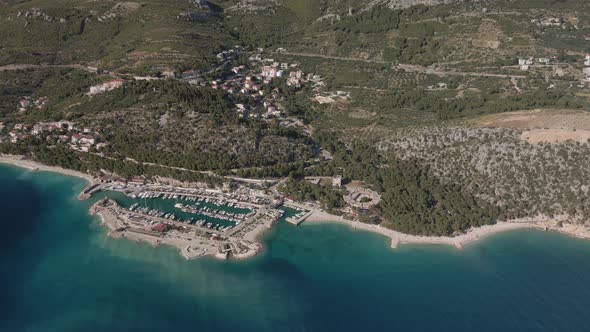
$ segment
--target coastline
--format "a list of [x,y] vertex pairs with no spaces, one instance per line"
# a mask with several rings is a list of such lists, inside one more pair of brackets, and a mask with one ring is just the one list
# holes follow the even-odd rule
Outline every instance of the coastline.
[[571,237],[583,239],[590,239],[590,230],[582,226],[570,225],[570,224],[560,227],[556,226],[557,221],[546,220],[524,219],[502,222],[498,222],[493,225],[487,225],[476,228],[471,228],[464,234],[455,237],[433,236],[420,236],[407,234],[396,231],[377,225],[367,224],[357,221],[347,220],[339,216],[333,215],[323,211],[316,210],[305,220],[311,224],[330,223],[335,223],[345,225],[355,230],[367,231],[385,236],[391,240],[391,248],[396,249],[402,244],[424,244],[428,245],[433,244],[451,245],[458,249],[462,249],[464,245],[469,244],[493,235],[513,230],[524,229],[533,229],[558,232]]
[[[580,225],[567,223],[567,217],[555,218],[539,217],[498,222],[493,225],[487,225],[470,229],[464,234],[455,237],[435,236],[421,236],[407,234],[383,227],[379,225],[366,224],[358,221],[348,220],[318,209],[313,209],[313,212],[303,221],[311,224],[332,223],[342,224],[354,230],[359,230],[379,234],[391,239],[391,248],[397,248],[403,244],[432,245],[449,245],[461,250],[464,245],[477,241],[496,234],[519,229],[533,229],[558,232],[571,237],[585,239],[590,239],[590,228]],[[182,256],[188,259],[206,256],[212,256],[222,259],[213,252],[201,253],[191,252],[190,246],[186,247],[186,242],[173,238],[156,238],[151,235],[128,232],[120,233],[116,230],[123,225],[99,212],[95,213],[89,211],[91,215],[98,216],[101,224],[106,225],[108,229],[108,235],[115,238],[126,237],[130,240],[150,243],[155,246],[166,244],[180,249]],[[16,155],[0,155],[0,163],[28,169],[34,171],[44,171],[57,173],[68,176],[72,176],[83,179],[90,185],[94,183],[92,176],[81,172],[56,166],[50,166],[34,161],[26,159],[22,156]],[[264,251],[263,239],[272,226],[266,225],[259,225],[248,233],[246,239],[251,245],[250,250],[242,255],[234,255],[234,259],[241,260],[253,257]],[[82,192],[78,198],[82,199]],[[565,223],[558,226],[560,222]]]
[[78,171],[66,169],[58,166],[49,166],[32,160],[24,159],[24,156],[16,155],[8,155],[0,154],[0,164],[5,164],[19,167],[28,169],[34,171],[44,171],[58,173],[69,176],[72,176],[86,180],[89,184],[93,184],[93,176]]

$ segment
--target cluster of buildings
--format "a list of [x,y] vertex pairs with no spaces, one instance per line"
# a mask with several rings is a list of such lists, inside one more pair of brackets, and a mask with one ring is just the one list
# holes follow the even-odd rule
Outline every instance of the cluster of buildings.
[[272,64],[262,66],[260,76],[262,79],[264,84],[268,84],[275,78],[286,78],[286,85],[290,87],[301,88],[306,82],[316,82],[321,81],[321,77],[318,75],[309,74],[305,75],[301,70],[290,70],[297,67],[297,64],[293,64],[274,62],[273,59],[265,59],[262,61],[271,61]]
[[[231,74],[225,76],[210,82],[212,88],[224,90],[231,94],[239,94],[249,96],[251,102],[247,103],[236,103],[236,111],[244,118],[277,118],[284,117],[283,108],[280,103],[286,99],[282,96],[279,88],[272,84],[274,80],[285,79],[287,86],[298,89],[308,82],[321,82],[321,78],[317,75],[305,74],[297,68],[298,64],[281,63],[277,62],[272,59],[262,58],[261,54],[254,54],[249,57],[250,64],[242,64],[231,68]],[[239,50],[232,49],[218,54],[219,58],[225,60],[230,56],[234,54],[238,54]]]
[[53,143],[68,144],[72,149],[85,152],[88,152],[91,147],[99,149],[104,148],[107,143],[97,143],[98,138],[98,134],[90,128],[79,129],[73,122],[65,121],[59,121],[57,122],[41,122],[30,125],[19,123],[13,125],[12,129],[8,131],[6,135],[0,135],[0,142],[8,141],[12,143],[16,143],[21,140],[31,137],[46,135],[46,140]]
[[530,58],[519,58],[518,60],[518,64],[521,70],[525,71],[529,70],[530,67],[536,65],[550,65],[551,61],[549,58],[538,58],[536,59],[532,57],[528,57]]
[[231,60],[234,59],[244,51],[243,47],[239,45],[235,45],[234,47],[227,50],[225,50],[221,52],[216,55],[217,59],[221,61]]
[[[203,86],[209,86],[214,89],[224,90],[231,95],[250,97],[245,102],[243,98],[235,104],[235,111],[243,118],[260,118],[264,119],[279,118],[286,120],[284,109],[281,103],[285,98],[276,84],[279,79],[292,89],[298,89],[309,83],[313,84],[314,89],[318,89],[325,84],[319,75],[307,74],[298,68],[298,64],[294,63],[278,62],[271,58],[263,58],[262,53],[265,49],[259,48],[253,51],[248,50],[238,45],[217,54],[219,65],[218,69],[211,69],[207,73],[215,72],[232,62],[232,66],[216,79],[209,81],[205,81],[200,72],[193,70],[184,71],[181,75],[182,79],[192,84]],[[248,55],[248,63],[235,64],[242,55]]]
[[90,87],[88,94],[89,95],[94,95],[99,94],[116,89],[120,88],[124,85],[124,80],[120,79],[113,79],[113,80],[101,83]]
[[114,13],[108,13],[110,14],[106,14],[99,17],[96,19],[100,22],[105,22],[116,18],[118,16]]
[[275,59],[262,59],[260,54],[255,54],[248,59],[253,62],[259,62],[262,64],[260,76],[263,80],[263,83],[268,84],[275,78],[286,78],[286,85],[290,87],[301,88],[306,83],[311,82],[314,84],[314,88],[321,86],[323,86],[323,82],[320,76],[309,73],[305,75],[301,70],[297,70],[298,65],[295,63],[291,64],[287,63],[280,63],[273,60]]
[[441,90],[447,90],[448,88],[448,84],[444,82],[439,82],[435,84],[427,86],[426,90],[434,91]]
[[175,74],[172,70],[168,69],[162,69],[164,70],[160,71],[159,76],[133,76],[134,81],[152,81],[157,80],[172,79],[177,78]]
[[[206,74],[218,71],[229,63],[233,63],[233,67],[229,67],[217,79],[207,81],[201,76],[205,73],[194,70],[182,71],[181,78],[191,84],[203,86],[209,86],[214,89],[224,90],[231,95],[249,97],[246,102],[243,98],[235,104],[235,111],[243,118],[260,118],[265,119],[280,118],[287,121],[282,103],[285,99],[278,87],[277,81],[284,82],[288,88],[299,89],[310,82],[314,90],[318,91],[320,87],[324,85],[322,78],[318,75],[306,73],[299,69],[297,63],[278,62],[271,58],[263,58],[264,49],[260,48],[253,51],[248,50],[240,46],[236,46],[217,54],[219,67],[209,70]],[[248,55],[248,63],[235,64],[242,55]],[[277,53],[284,52],[284,49],[278,49]]]
[[256,118],[260,117],[265,118],[280,117],[281,113],[278,103],[282,100],[279,89],[275,88],[265,94],[265,86],[256,76],[244,76],[247,70],[241,66],[234,68],[236,74],[231,77],[223,79],[217,79],[210,82],[213,89],[220,89],[235,95],[239,94],[249,96],[250,101],[248,104],[240,103],[235,104],[236,110],[242,118],[252,117]]
[[47,105],[48,101],[48,97],[45,97],[45,96],[34,99],[31,97],[26,96],[26,97],[21,98],[18,104],[18,111],[20,112],[24,112],[33,107],[40,109],[44,108]]
[[[555,57],[551,59],[549,58],[540,57],[540,58],[527,57],[525,58],[518,58],[518,65],[521,70],[526,71],[535,66],[546,66],[555,65],[556,63]],[[590,82],[590,54],[587,54],[584,59],[582,71],[582,75],[583,77],[580,83],[579,87],[585,87],[586,82]],[[556,69],[556,73],[561,76],[563,75],[563,71],[558,66]],[[561,74],[558,73],[561,72]]]
[[[70,140],[72,148],[83,152],[88,152],[90,148],[94,146],[96,143],[96,138],[93,134],[87,133],[77,133],[72,135]],[[101,148],[105,146],[101,145],[100,148]]]

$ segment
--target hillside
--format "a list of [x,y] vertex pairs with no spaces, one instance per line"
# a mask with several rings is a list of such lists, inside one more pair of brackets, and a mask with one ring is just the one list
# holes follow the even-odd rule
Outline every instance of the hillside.
[[[5,43],[0,50],[0,151],[30,155],[44,162],[87,171],[110,170],[122,175],[164,175],[186,180],[219,181],[223,175],[284,180],[282,190],[302,200],[309,200],[332,212],[414,234],[451,235],[500,220],[551,218],[563,222],[590,223],[587,174],[588,136],[585,119],[590,105],[590,43],[590,5],[586,0],[482,1],[418,1],[272,0],[92,2],[35,0],[0,4],[0,37]],[[378,205],[362,209],[346,203],[344,193],[360,189],[375,191],[382,199]],[[344,188],[334,188],[325,179],[342,175]]]
[[[576,42],[590,35],[589,3],[585,1],[571,0],[557,2],[541,0],[537,1],[487,1],[431,6],[415,6],[411,8],[390,9],[386,1],[357,2],[357,7],[343,6],[344,2],[318,9],[311,14],[308,6],[295,6],[296,1],[275,2],[272,11],[229,10],[226,15],[245,35],[245,39],[268,46],[282,47],[291,52],[327,55],[390,62],[397,62],[450,67],[473,68],[514,64],[515,56],[558,57],[562,60],[574,54],[582,55],[590,50],[588,44]],[[279,14],[284,19],[281,25],[272,24]],[[257,24],[258,30],[250,29],[250,24]],[[306,7],[308,11],[298,10]],[[249,31],[255,32],[251,37]]]
[[204,66],[214,58],[215,52],[221,50],[232,42],[230,36],[222,29],[222,21],[216,7],[202,7],[190,1],[160,1],[156,0],[135,2],[106,1],[94,2],[77,0],[57,1],[35,0],[0,6],[0,19],[4,22],[0,30],[0,37],[3,41],[3,46],[0,52],[0,64],[31,63],[67,64],[72,63],[82,63],[103,69],[134,70],[153,70],[153,66],[171,67]]

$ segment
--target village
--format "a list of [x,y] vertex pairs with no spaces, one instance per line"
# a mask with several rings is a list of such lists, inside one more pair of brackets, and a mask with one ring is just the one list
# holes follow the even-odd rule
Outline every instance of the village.
[[[177,76],[171,69],[163,69],[158,76],[133,76],[132,79],[136,81],[152,81],[170,79],[178,79],[192,85],[226,91],[235,102],[235,112],[242,118],[265,119],[278,119],[289,122],[288,112],[282,104],[287,99],[282,93],[280,86],[283,82],[286,87],[296,91],[309,84],[316,96],[320,96],[320,88],[324,86],[324,82],[321,76],[311,73],[306,73],[301,70],[298,63],[277,62],[273,58],[263,57],[264,49],[259,48],[255,51],[250,51],[241,46],[237,45],[217,54],[218,63],[213,65],[213,69],[185,70]],[[94,96],[123,87],[125,80],[120,78],[115,78],[90,87],[87,96]],[[276,53],[284,52],[284,49],[276,49]],[[246,63],[239,62],[247,58]]]
[[[235,100],[234,111],[242,119],[279,120],[282,126],[301,125],[301,120],[288,116],[288,111],[282,104],[286,99],[279,87],[282,81],[286,87],[296,91],[307,85],[311,86],[315,94],[314,100],[320,103],[333,102],[334,98],[347,98],[351,95],[347,92],[325,93],[320,90],[324,83],[320,76],[300,70],[297,63],[283,63],[262,56],[263,49],[257,49],[257,52],[248,51],[239,45],[217,54],[219,62],[215,68],[206,72],[193,70],[183,71],[178,78],[172,70],[163,70],[158,77],[146,76],[132,76],[133,81],[148,81],[170,79],[178,79],[193,85],[226,91],[232,100]],[[72,149],[83,152],[96,151],[105,147],[109,142],[99,142],[99,129],[81,128],[69,121],[58,121],[56,122],[40,122],[33,124],[17,123],[12,126],[0,126],[0,143],[6,142],[15,143],[31,137],[46,135],[47,142],[52,143],[66,144]],[[100,99],[100,95],[123,87],[126,80],[111,73],[111,79],[89,87],[86,96]],[[18,112],[22,114],[33,109],[45,109],[50,99],[46,96],[35,98],[26,96],[21,98],[17,106]],[[246,56],[248,63],[230,66]],[[202,76],[213,74],[218,78],[207,81]]]
[[[154,81],[170,79],[177,79],[188,83],[192,85],[226,91],[235,102],[235,112],[242,118],[288,120],[287,111],[282,104],[286,99],[281,90],[281,84],[296,91],[307,85],[311,87],[314,92],[315,96],[321,96],[320,89],[325,85],[321,76],[311,73],[306,73],[301,70],[298,63],[290,63],[275,61],[275,59],[263,56],[265,50],[259,47],[255,52],[237,45],[217,54],[218,62],[209,69],[192,69],[183,71],[178,75],[168,68],[160,71],[158,76],[140,76],[136,75],[129,78],[134,81]],[[86,94],[88,96],[96,96],[123,87],[126,80],[111,73],[115,77],[107,81],[91,86]],[[284,49],[279,48],[273,53],[283,53]]]
[[[191,84],[205,86],[226,91],[230,95],[238,97],[246,97],[249,102],[239,102],[235,104],[235,110],[241,118],[272,119],[287,119],[287,111],[281,103],[287,100],[279,88],[280,82],[284,82],[287,87],[297,91],[307,84],[311,85],[312,89],[317,93],[324,84],[323,79],[318,75],[303,72],[296,63],[279,62],[272,58],[267,58],[263,56],[264,49],[258,48],[255,52],[247,51],[242,46],[234,46],[234,48],[216,54],[221,66],[226,64],[239,62],[239,58],[247,56],[247,63],[239,63],[213,80],[207,81],[201,77],[193,70],[182,72],[182,78]],[[276,49],[277,54],[285,51],[283,49]]]
[[85,127],[81,128],[71,121],[62,121],[52,122],[39,122],[32,125],[21,123],[16,123],[10,128],[0,125],[0,143],[6,142],[17,143],[22,140],[33,137],[40,137],[44,136],[48,143],[59,144],[65,144],[70,148],[82,152],[88,152],[92,149],[99,150],[107,146],[107,143],[99,142],[100,135],[93,128]]

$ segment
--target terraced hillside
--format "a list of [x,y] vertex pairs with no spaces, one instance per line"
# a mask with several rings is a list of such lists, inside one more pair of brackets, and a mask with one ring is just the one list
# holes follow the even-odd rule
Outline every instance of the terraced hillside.
[[[544,0],[528,1],[483,1],[432,6],[418,6],[402,9],[393,9],[395,1],[337,2],[319,2],[325,4],[318,9],[315,16],[297,9],[303,5],[297,6],[300,0],[271,1],[270,10],[246,10],[242,7],[231,12],[230,23],[238,27],[245,40],[268,46],[283,47],[292,52],[327,55],[392,62],[410,63],[427,65],[434,64],[460,68],[479,68],[514,64],[516,55],[566,58],[572,55],[590,51],[588,44],[577,42],[590,34],[590,3],[581,0],[555,1]],[[275,25],[278,16],[284,18],[282,25]],[[314,21],[302,20],[301,17],[317,17]]]
[[3,42],[0,51],[0,64],[29,63],[37,64],[41,63],[60,64],[82,63],[103,69],[116,69],[127,68],[152,70],[152,66],[184,67],[194,65],[204,66],[214,57],[215,52],[232,43],[231,37],[224,31],[217,7],[205,8],[190,1],[164,1],[154,0],[133,2],[68,0],[60,1],[35,0],[15,3],[11,5],[0,5],[0,19],[3,23],[0,29],[0,38]]

